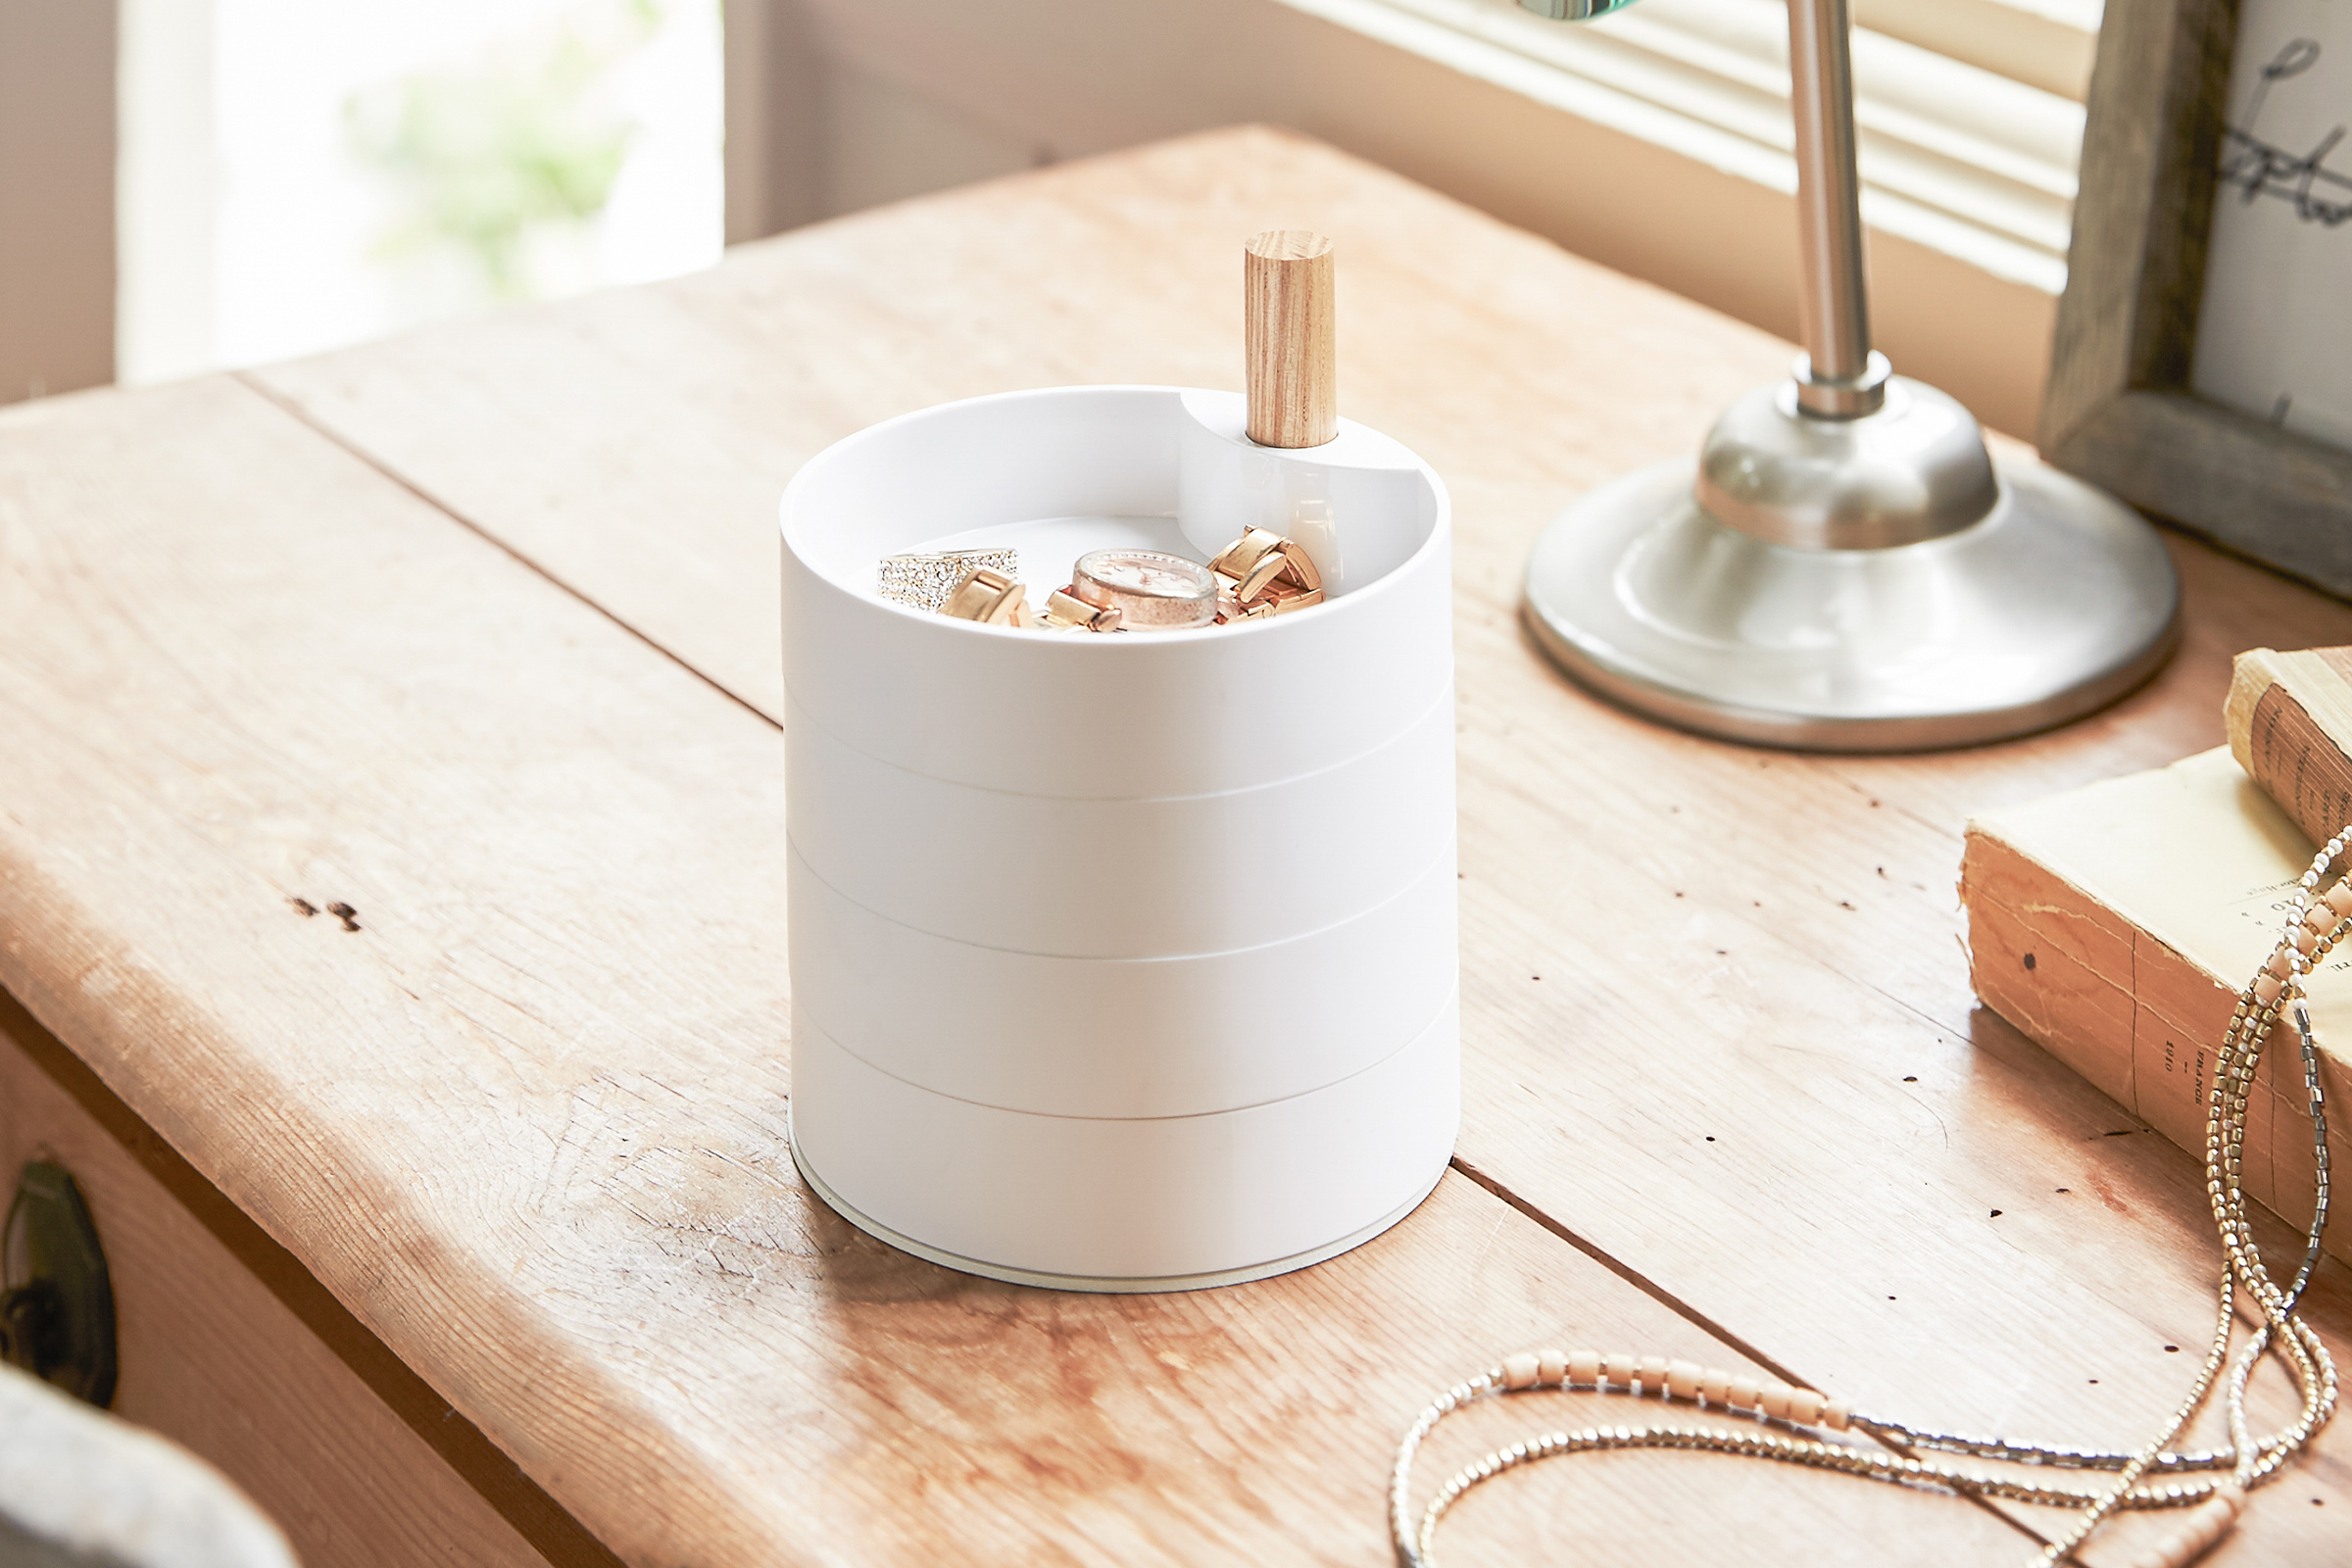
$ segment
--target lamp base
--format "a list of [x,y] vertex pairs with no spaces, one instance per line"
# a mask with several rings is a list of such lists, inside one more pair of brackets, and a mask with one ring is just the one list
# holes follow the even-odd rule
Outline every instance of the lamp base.
[[1628,707],[1690,730],[1749,743],[1805,750],[1878,752],[1940,749],[1994,741],[2060,724],[2119,698],[2152,675],[2178,642],[2179,580],[2155,529],[2117,500],[2041,465],[1993,458],[1999,497],[1981,520],[1938,538],[1881,549],[1801,548],[1766,542],[1709,515],[1693,498],[1693,464],[1671,461],[1614,480],[1567,509],[1544,533],[1528,564],[1525,616],[1539,643],[1572,677]]

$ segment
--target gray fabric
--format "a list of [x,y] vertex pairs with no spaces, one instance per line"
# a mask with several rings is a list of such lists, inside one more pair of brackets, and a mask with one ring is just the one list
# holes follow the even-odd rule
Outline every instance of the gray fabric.
[[297,1568],[281,1534],[231,1483],[195,1456],[157,1436],[91,1407],[13,1367],[0,1366],[0,1568]]

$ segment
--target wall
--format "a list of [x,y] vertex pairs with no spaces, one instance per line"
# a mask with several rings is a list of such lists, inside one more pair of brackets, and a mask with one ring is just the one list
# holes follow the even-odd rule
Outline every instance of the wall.
[[116,12],[109,0],[0,0],[0,404],[108,382],[114,374],[115,270]]

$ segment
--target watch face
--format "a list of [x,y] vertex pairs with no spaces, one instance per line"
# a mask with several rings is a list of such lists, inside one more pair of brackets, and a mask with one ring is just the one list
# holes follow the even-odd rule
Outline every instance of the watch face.
[[1138,549],[1113,549],[1094,551],[1079,558],[1073,571],[1073,596],[1098,607],[1119,609],[1128,627],[1184,627],[1210,623],[1215,617],[1216,579],[1206,566],[1173,554]]

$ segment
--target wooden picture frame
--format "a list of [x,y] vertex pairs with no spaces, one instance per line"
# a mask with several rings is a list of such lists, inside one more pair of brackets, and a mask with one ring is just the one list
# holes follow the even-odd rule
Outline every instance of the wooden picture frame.
[[2045,458],[2145,510],[2339,596],[2352,597],[2352,454],[2192,395],[2189,379],[2238,11],[2236,0],[2108,0],[2091,81],[2066,288],[2060,303],[2037,440]]

